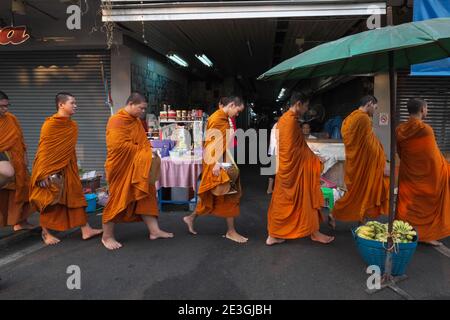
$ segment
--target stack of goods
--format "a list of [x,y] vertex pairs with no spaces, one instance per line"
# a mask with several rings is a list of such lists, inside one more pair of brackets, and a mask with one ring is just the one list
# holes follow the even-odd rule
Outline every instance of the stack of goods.
[[[375,221],[369,221],[363,226],[358,227],[356,230],[356,234],[361,238],[368,240],[383,242],[387,242],[388,232],[388,225]],[[397,243],[407,243],[414,242],[417,234],[413,227],[409,223],[399,220],[395,220],[393,224],[393,240]]]
[[174,148],[175,144],[175,141],[169,140],[153,140],[152,142],[151,140],[152,147],[154,150],[158,152],[161,158],[167,157],[170,155],[170,151]]
[[160,112],[160,121],[199,121],[203,120],[203,112],[201,109],[183,110],[171,110],[170,107],[164,106],[164,110]]
[[168,113],[168,117],[167,117],[169,121],[175,121],[177,117],[177,112],[174,110],[169,110]]
[[160,121],[167,121],[168,119],[168,112],[166,111],[160,111]]

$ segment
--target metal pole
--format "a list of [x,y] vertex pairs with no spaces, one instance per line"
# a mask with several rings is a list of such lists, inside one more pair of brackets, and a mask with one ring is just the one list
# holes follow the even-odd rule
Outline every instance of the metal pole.
[[[393,229],[393,222],[395,218],[395,196],[394,192],[395,186],[395,170],[396,140],[396,90],[395,75],[394,56],[394,52],[390,51],[388,56],[389,60],[389,75],[390,97],[390,117],[391,121],[390,134],[390,183],[389,204],[388,243],[388,248],[386,254],[384,281],[392,281],[392,253],[394,246],[393,240],[391,236]],[[393,25],[392,7],[388,7],[387,16],[387,21],[388,25]]]

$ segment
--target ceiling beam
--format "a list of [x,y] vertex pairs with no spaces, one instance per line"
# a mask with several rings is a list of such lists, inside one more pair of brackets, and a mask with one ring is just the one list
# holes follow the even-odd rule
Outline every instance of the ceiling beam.
[[205,2],[149,3],[144,0],[142,4],[135,1],[113,1],[109,0],[108,2],[113,3],[109,8],[104,6],[102,10],[102,21],[122,22],[127,21],[166,21],[189,20],[237,19],[264,18],[306,17],[329,16],[349,16],[356,15],[361,16],[373,14],[371,10],[375,5],[379,10],[380,14],[386,14],[386,3],[382,1],[352,1],[342,1],[332,0],[324,1],[320,0],[312,1],[293,0],[287,1],[239,1],[217,2]]

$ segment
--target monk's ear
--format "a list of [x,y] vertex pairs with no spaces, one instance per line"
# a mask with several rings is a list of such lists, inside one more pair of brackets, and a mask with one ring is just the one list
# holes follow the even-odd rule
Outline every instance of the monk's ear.
[[426,113],[427,109],[427,105],[422,105],[421,107],[421,111],[422,113]]

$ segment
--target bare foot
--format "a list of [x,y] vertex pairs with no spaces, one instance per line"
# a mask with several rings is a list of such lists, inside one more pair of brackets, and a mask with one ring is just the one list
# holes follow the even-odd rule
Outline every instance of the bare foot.
[[152,233],[150,235],[150,240],[155,240],[161,238],[165,239],[169,238],[173,238],[174,237],[173,233],[170,233],[160,230],[158,232]]
[[316,233],[311,234],[311,240],[321,243],[326,244],[331,243],[335,238],[331,236],[328,236],[317,231],[318,232],[314,232]]
[[443,245],[443,243],[435,240],[433,241],[421,241],[421,243],[428,245],[434,246],[437,247]]
[[279,244],[285,242],[285,239],[273,238],[275,237],[268,236],[267,240],[266,241],[266,245],[270,246],[275,244]]
[[46,245],[55,245],[59,243],[60,241],[60,240],[49,233],[44,233],[44,231],[41,235],[43,240]]
[[90,227],[88,228],[84,228],[84,230],[82,230],[82,238],[83,240],[87,240],[97,236],[103,233],[103,230],[101,229],[94,229]]
[[236,232],[237,231],[228,231],[224,237],[226,237],[226,238],[239,243],[246,243],[248,240],[248,238],[244,237]]
[[107,249],[112,250],[120,249],[122,246],[122,244],[118,242],[113,238],[102,238],[101,240],[103,244]]
[[31,224],[26,221],[17,224],[13,226],[13,230],[15,231],[26,230],[30,230],[34,228],[35,226]]
[[190,216],[185,216],[183,219],[183,220],[187,225],[190,233],[196,235],[197,233],[194,229],[194,219]]

